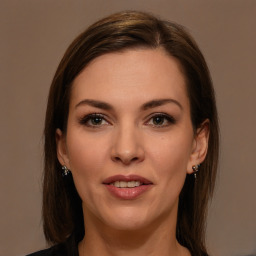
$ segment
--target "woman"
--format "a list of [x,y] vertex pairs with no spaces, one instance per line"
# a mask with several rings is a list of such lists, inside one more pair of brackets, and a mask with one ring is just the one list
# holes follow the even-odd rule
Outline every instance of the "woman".
[[160,20],[151,15],[139,12],[122,12],[110,16],[92,25],[73,42],[67,50],[57,70],[50,89],[45,126],[45,163],[43,205],[44,232],[46,239],[53,247],[32,255],[127,255],[162,255],[194,256],[207,255],[204,230],[208,201],[213,192],[218,158],[218,121],[213,88],[206,63],[196,44],[182,26],[169,22]]

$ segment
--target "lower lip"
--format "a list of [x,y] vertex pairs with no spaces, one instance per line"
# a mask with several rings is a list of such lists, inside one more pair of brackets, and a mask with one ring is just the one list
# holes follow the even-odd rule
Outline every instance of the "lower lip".
[[113,185],[107,185],[105,184],[106,187],[111,194],[120,199],[129,200],[135,199],[145,192],[152,188],[152,185],[142,185],[137,187],[131,188],[120,188],[116,187]]

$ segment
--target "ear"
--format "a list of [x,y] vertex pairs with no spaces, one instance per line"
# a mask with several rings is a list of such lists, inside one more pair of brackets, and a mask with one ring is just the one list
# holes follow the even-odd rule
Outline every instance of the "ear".
[[195,135],[192,147],[192,151],[190,157],[187,167],[187,173],[189,174],[193,173],[193,171],[192,166],[201,164],[204,160],[207,154],[208,147],[209,133],[209,121],[208,119],[204,121],[197,130]]
[[55,135],[56,140],[57,150],[57,157],[59,161],[62,166],[65,165],[69,170],[70,168],[70,166],[68,154],[66,143],[66,137],[64,133],[58,128],[56,131],[56,137]]

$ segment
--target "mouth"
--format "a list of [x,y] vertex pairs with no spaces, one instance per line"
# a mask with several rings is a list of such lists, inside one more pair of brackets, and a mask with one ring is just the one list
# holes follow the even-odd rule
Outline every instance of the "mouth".
[[110,183],[110,185],[112,185],[118,188],[132,188],[137,187],[143,184],[144,183],[142,183],[139,181],[128,181],[130,182],[122,181],[115,181],[114,183]]
[[120,199],[128,200],[135,199],[151,188],[152,188],[153,184],[151,181],[143,177],[136,175],[131,175],[127,176],[121,175],[116,175],[108,178],[103,181],[103,183],[111,194]]
[[137,187],[143,185],[153,185],[153,182],[141,176],[135,175],[127,175],[129,176],[121,175],[117,175],[109,177],[103,181],[103,184],[113,185],[113,186],[121,188],[130,188]]

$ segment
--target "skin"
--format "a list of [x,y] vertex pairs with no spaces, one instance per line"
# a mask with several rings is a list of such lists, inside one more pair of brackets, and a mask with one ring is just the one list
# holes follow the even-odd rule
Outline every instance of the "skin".
[[[74,80],[71,95],[68,121],[66,135],[58,128],[56,135],[59,162],[71,170],[77,190],[82,200],[85,225],[85,236],[79,245],[79,255],[116,255],[120,256],[137,255],[190,255],[187,249],[181,246],[176,240],[176,228],[178,200],[186,175],[192,173],[192,166],[201,163],[204,159],[207,151],[208,135],[208,125],[207,121],[195,132],[191,123],[189,99],[186,90],[185,80],[178,61],[174,58],[169,56],[161,49],[139,49],[103,55],[93,60]],[[133,200],[124,200],[114,197],[105,187],[102,183],[104,179],[117,174],[127,175],[134,174],[147,178],[153,183],[152,188]],[[172,99],[157,106],[151,106],[142,110],[142,106],[151,101],[161,99]],[[84,100],[88,99],[99,101],[112,105],[110,109],[103,109],[102,105],[94,106]],[[103,115],[99,117],[88,118],[88,115],[97,113]],[[170,120],[158,114],[161,113],[170,116]]]

